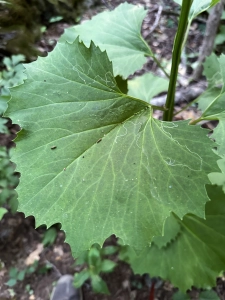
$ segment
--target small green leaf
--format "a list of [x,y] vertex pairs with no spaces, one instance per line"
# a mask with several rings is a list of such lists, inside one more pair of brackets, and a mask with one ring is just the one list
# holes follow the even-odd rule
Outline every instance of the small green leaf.
[[[194,0],[191,7],[189,14],[189,23],[191,23],[194,18],[201,13],[205,11],[211,7],[217,4],[220,0]],[[180,5],[182,5],[182,0],[173,0]]]
[[88,263],[88,259],[89,249],[88,251],[84,251],[80,253],[78,258],[76,258],[75,265],[80,265],[86,263]]
[[112,272],[114,268],[115,268],[117,264],[111,260],[105,259],[104,259],[101,264],[101,272],[107,272],[105,273],[110,272]]
[[9,271],[9,274],[10,278],[17,278],[18,270],[16,267],[11,267]]
[[7,209],[6,209],[2,207],[0,207],[0,221],[3,217],[5,213],[6,214],[8,212]]
[[199,300],[218,300],[220,299],[216,292],[213,290],[206,290],[208,291],[204,291],[200,292],[199,296]]
[[[7,102],[2,98],[4,97],[0,96],[0,115],[2,115],[5,111],[7,108]],[[5,124],[5,122],[2,121],[0,122]],[[1,131],[2,133],[2,128]],[[1,124],[0,126],[2,126]]]
[[[26,60],[25,56],[20,54],[18,55],[12,55],[11,59],[12,65],[12,66],[16,67],[15,66],[22,62]],[[23,70],[23,67],[22,68]]]
[[219,45],[224,43],[225,41],[225,25],[221,25],[219,28],[219,32],[216,36],[215,41],[215,45]]
[[175,300],[190,300],[190,296],[186,293],[180,292],[182,291],[177,291],[173,296],[174,297],[171,299]]
[[223,188],[224,193],[225,191],[225,159],[220,159],[222,160],[218,160],[218,162],[217,162],[220,169],[221,169],[222,173],[214,172],[216,173],[210,173],[208,176],[211,182],[211,183],[216,185],[224,187]]
[[92,20],[84,22],[84,23],[65,30],[64,34],[59,41],[63,42],[65,41],[73,43],[78,36],[88,48],[90,46],[90,42],[93,41],[102,51],[106,50],[110,60],[113,62],[114,76],[120,75],[125,78],[134,73],[136,70],[141,69],[146,60],[145,55],[152,56],[152,53],[149,47],[143,39],[140,32],[143,20],[147,12],[143,7],[130,4],[125,2],[118,6],[115,10],[103,12],[92,18]]
[[8,280],[5,284],[10,287],[15,286],[17,282],[17,280],[13,278],[12,278]]
[[28,266],[30,267],[26,269],[26,273],[29,274],[31,274],[35,272],[37,268],[38,264],[38,260],[35,260],[33,264],[30,266]]
[[101,277],[97,275],[93,275],[91,278],[91,282],[93,290],[97,293],[107,294],[108,295],[110,294],[106,283],[105,282]]
[[9,133],[8,129],[6,125],[6,124],[8,120],[4,118],[3,119],[0,115],[0,132],[1,134],[5,134]]
[[26,271],[26,269],[19,271],[17,277],[17,278],[19,281],[23,281],[25,277]]
[[50,228],[45,232],[42,242],[43,245],[46,246],[50,244],[50,245],[53,244],[57,236],[57,232],[56,228],[52,227]]
[[119,249],[118,246],[105,246],[107,247],[103,247],[101,250],[102,255],[112,255],[116,253]]
[[161,77],[154,76],[153,74],[149,73],[148,73],[128,81],[128,83],[129,95],[143,100],[149,103],[152,98],[162,92],[167,91],[169,83],[169,80]]
[[129,262],[135,260],[137,255],[133,248],[132,248],[129,246],[124,244],[124,243],[120,238],[118,241],[118,245],[120,246],[119,255],[118,255],[120,260],[124,261],[128,263],[131,263]]
[[92,266],[96,267],[100,265],[101,261],[101,255],[100,250],[94,247],[93,247],[89,250],[88,257],[88,263],[91,267]]
[[74,277],[74,282],[73,282],[75,287],[77,288],[81,287],[84,283],[85,281],[89,279],[90,275],[88,270],[85,269],[83,270],[79,273],[76,273]]
[[46,264],[39,268],[38,269],[38,274],[46,274],[51,270],[53,269],[53,265],[51,263],[47,262]]

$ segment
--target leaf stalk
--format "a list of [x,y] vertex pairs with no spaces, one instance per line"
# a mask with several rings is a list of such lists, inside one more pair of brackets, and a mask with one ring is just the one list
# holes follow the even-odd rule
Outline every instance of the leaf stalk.
[[157,65],[163,72],[168,79],[170,79],[170,76],[165,69],[161,64],[159,60],[153,55],[152,58]]
[[198,102],[200,100],[197,98],[195,99],[194,100],[190,102],[180,110],[175,113],[174,116],[175,116],[184,111],[189,107]]
[[168,92],[165,107],[168,109],[164,112],[163,119],[165,121],[172,121],[173,117],[174,105],[175,94],[178,73],[178,69],[180,62],[181,55],[182,51],[183,43],[186,33],[188,22],[188,17],[189,13],[193,0],[183,0],[182,3],[181,13],[179,21],[177,33],[175,37],[172,56],[172,64]]

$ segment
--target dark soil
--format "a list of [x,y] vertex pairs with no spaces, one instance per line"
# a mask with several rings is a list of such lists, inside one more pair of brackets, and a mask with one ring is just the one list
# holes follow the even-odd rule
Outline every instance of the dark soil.
[[[0,259],[2,266],[0,273],[0,300],[13,299],[28,300],[26,299],[46,300],[50,299],[50,295],[54,285],[61,275],[68,274],[73,274],[80,269],[74,265],[74,260],[71,254],[70,248],[68,244],[64,243],[65,236],[63,232],[59,230],[56,240],[53,245],[46,247],[36,257],[34,252],[40,245],[43,239],[43,235],[46,230],[42,227],[34,230],[35,222],[33,217],[24,218],[22,213],[13,214],[7,213],[0,223],[1,228],[0,233]],[[148,277],[135,275],[127,264],[120,261],[115,269],[113,273],[103,274],[102,278],[106,281],[111,295],[109,296],[92,293],[90,282],[87,282],[83,287],[84,300],[108,300],[119,299],[124,300],[137,299],[149,299],[151,281]],[[33,258],[39,260],[37,269],[33,273],[26,276],[24,280],[18,281],[16,285],[11,288],[5,284],[10,279],[9,272],[10,268],[15,267],[22,270],[28,267],[27,257],[33,254]],[[173,287],[168,282],[159,282],[160,286],[155,292],[158,299],[171,299],[174,291]],[[112,238],[107,241],[107,245],[111,244],[115,244],[115,238]],[[50,268],[41,273],[41,270],[46,268],[47,264]],[[29,291],[26,290],[29,285]],[[113,259],[118,260],[115,256]]]

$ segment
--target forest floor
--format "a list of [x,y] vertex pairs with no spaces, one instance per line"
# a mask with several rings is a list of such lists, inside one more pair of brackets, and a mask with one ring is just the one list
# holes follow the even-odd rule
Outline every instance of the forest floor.
[[[21,213],[12,214],[6,213],[0,223],[0,300],[16,299],[21,300],[49,300],[53,288],[57,280],[64,274],[73,274],[79,271],[78,267],[74,265],[74,262],[69,245],[64,243],[65,237],[64,233],[59,230],[55,242],[43,248],[43,237],[46,230],[43,226],[35,230],[35,221],[33,217],[26,217]],[[143,0],[139,1],[129,1],[127,2],[144,5],[149,11],[143,23],[142,29],[142,33],[161,62],[169,67],[171,60],[171,52],[178,21],[178,6],[172,1]],[[152,284],[152,280],[147,276],[134,275],[128,264],[120,261],[115,256],[111,258],[117,262],[117,266],[113,272],[101,275],[108,285],[111,295],[102,295],[93,293],[89,281],[82,286],[84,300],[130,300],[134,299],[141,300],[150,299],[150,292]],[[200,19],[196,20],[192,24],[186,52],[187,55],[192,56],[196,55],[199,51],[203,36],[207,15],[203,15]],[[52,50],[53,46],[68,24],[62,22],[58,22],[49,27],[44,34],[37,46],[41,52]],[[176,290],[169,282],[158,280],[156,282],[154,299],[171,299]],[[33,271],[26,275],[22,281],[18,280],[15,286],[11,287],[5,284],[12,278],[12,268],[19,271],[28,269],[36,260],[38,262]],[[106,2],[106,1],[94,9],[88,11],[82,16],[82,20],[90,19],[95,14],[108,8],[112,9],[122,2],[118,0],[113,0]],[[192,63],[194,63],[194,59],[190,58],[187,64],[183,63],[180,70],[181,76],[181,80],[185,86],[192,71]],[[150,58],[139,73],[150,71],[159,74],[157,66]],[[196,108],[192,107],[179,116],[179,119],[185,119],[195,117],[196,113]],[[223,299],[224,282],[222,279],[218,279],[217,292]],[[4,140],[1,136],[2,144],[8,146],[13,135],[8,135]],[[156,25],[155,21],[159,12],[162,3],[162,9],[160,21]],[[194,288],[191,293],[192,298],[197,298],[198,291]],[[115,245],[115,238],[111,237],[106,243]],[[177,106],[177,110],[188,104],[184,101]],[[10,131],[13,132],[13,126]]]

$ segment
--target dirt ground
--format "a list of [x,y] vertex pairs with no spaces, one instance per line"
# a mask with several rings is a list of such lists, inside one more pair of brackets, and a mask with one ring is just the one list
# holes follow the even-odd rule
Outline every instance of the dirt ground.
[[[78,267],[74,265],[74,260],[71,253],[69,245],[64,242],[65,237],[63,232],[59,230],[55,241],[52,245],[45,247],[41,247],[45,230],[44,226],[35,230],[35,221],[33,217],[25,218],[22,213],[11,214],[7,213],[0,223],[0,300],[16,299],[21,300],[49,300],[54,285],[61,275],[66,274],[73,274],[79,271]],[[110,296],[95,294],[91,291],[91,286],[89,282],[85,283],[82,289],[83,290],[84,300],[130,300],[134,299],[138,300],[153,299],[167,300],[171,299],[176,289],[168,282],[164,282],[160,280],[156,280],[155,291],[154,297],[150,296],[151,292],[151,279],[147,276],[134,275],[132,271],[128,265],[114,257],[118,264],[114,271],[108,274],[103,274],[103,279],[106,281],[111,294]],[[151,46],[153,51],[157,53],[158,59],[164,62],[169,62],[171,58],[171,54],[172,46],[178,20],[178,7],[173,1],[167,0],[162,1],[152,0],[130,1],[127,2],[143,4],[149,11],[143,23],[142,30],[143,35]],[[43,52],[52,50],[58,38],[63,32],[64,28],[68,27],[68,24],[59,22],[56,24],[52,24],[44,34],[37,46],[39,50]],[[202,40],[206,17],[202,15],[201,19],[193,22],[188,42],[187,53],[198,53]],[[38,264],[33,272],[27,274],[23,280],[17,282],[16,286],[10,287],[5,284],[10,278],[9,272],[10,268],[14,267],[21,271],[29,267],[27,257],[31,258],[31,263],[38,259]],[[82,20],[88,19],[97,13],[107,8],[111,9],[115,7],[123,1],[115,0],[103,1],[101,5],[92,10],[88,11],[83,15]],[[9,125],[12,135],[6,136],[0,135],[0,145],[12,146],[11,140],[15,134],[15,127]],[[150,58],[140,73],[147,71],[159,72],[155,63]],[[223,300],[224,280],[218,279],[217,292]],[[163,7],[160,21],[154,29],[157,14],[162,3]],[[191,63],[185,66],[184,78],[188,78],[188,74],[191,73]],[[194,299],[198,293],[194,288],[191,295]],[[115,238],[110,238],[107,243],[115,244]],[[187,113],[195,114],[193,109]]]
[[[27,258],[32,256],[35,260],[35,252],[38,248],[43,238],[45,228],[34,229],[34,217],[25,218],[21,212],[14,215],[8,213],[1,222],[0,243],[0,258],[2,263],[2,267],[0,273],[0,299],[15,299],[28,300],[26,299],[46,300],[50,299],[50,295],[54,285],[61,275],[68,274],[73,274],[79,270],[74,264],[74,260],[71,254],[69,245],[64,242],[65,237],[63,232],[59,230],[55,243],[52,245],[43,249],[39,254],[40,257],[36,271],[26,276],[24,280],[18,282],[14,287],[10,288],[5,284],[9,278],[9,270],[12,266],[16,266],[20,270],[27,268]],[[123,300],[138,299],[149,299],[150,291],[149,281],[143,276],[134,275],[128,265],[123,262],[119,262],[113,273],[104,274],[102,278],[106,281],[111,294],[110,296],[102,295],[93,293],[89,281],[83,287],[83,291],[84,299],[97,300],[119,299]],[[171,285],[165,281],[156,292],[159,299],[170,299],[173,293],[173,289]],[[44,274],[39,271],[48,265],[49,269],[45,270]],[[115,239],[111,238],[111,243],[115,244]],[[25,291],[29,285],[29,290]],[[109,240],[107,244],[111,244]]]

